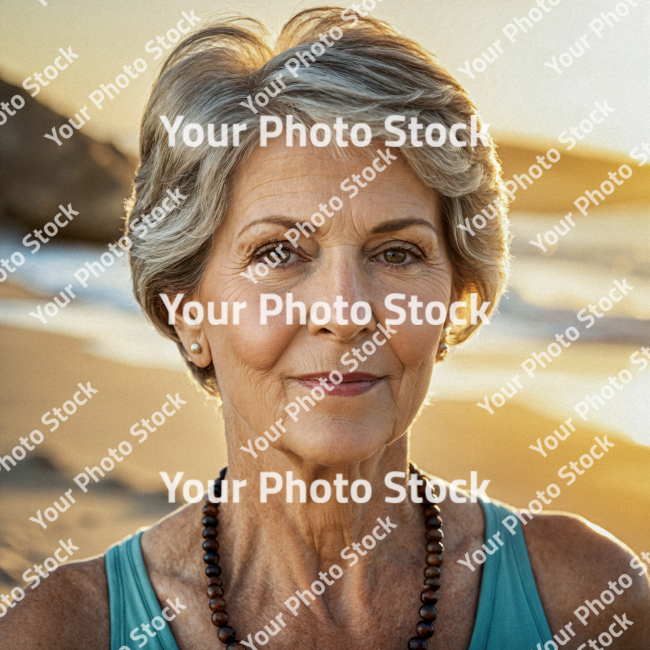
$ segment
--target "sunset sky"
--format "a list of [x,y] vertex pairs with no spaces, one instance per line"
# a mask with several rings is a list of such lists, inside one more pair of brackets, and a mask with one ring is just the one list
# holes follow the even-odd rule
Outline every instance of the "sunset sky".
[[[503,0],[498,3],[480,3],[475,0],[380,0],[372,13],[426,46],[465,84],[495,136],[535,141],[549,147],[561,132],[587,117],[597,102],[607,101],[615,112],[589,134],[582,145],[625,155],[643,141],[649,141],[650,74],[646,63],[650,60],[650,8],[641,1],[624,16],[611,28],[605,22],[600,37],[588,26],[601,12],[612,11],[617,2],[602,0],[560,2],[554,7],[545,2],[548,9],[526,34],[518,33],[513,44],[501,30],[515,18],[525,17],[536,4],[529,0]],[[315,4],[290,0],[159,0],[155,3],[118,0],[109,6],[97,0],[49,0],[46,7],[38,0],[4,0],[0,40],[0,75],[19,86],[25,78],[53,63],[59,48],[69,48],[80,57],[38,94],[38,99],[69,116],[87,105],[92,120],[83,128],[89,135],[112,140],[134,152],[140,114],[155,72],[164,57],[154,61],[153,54],[145,52],[146,43],[176,26],[182,11],[195,12],[205,26],[209,17],[230,11],[256,17],[276,29],[295,11]],[[147,62],[148,68],[113,100],[106,101],[101,112],[87,97],[103,83],[109,83],[139,56]],[[585,34],[590,48],[560,74],[543,64],[566,50]],[[499,38],[503,53],[474,79],[457,69],[486,51]],[[29,23],[29,36],[23,29]]]

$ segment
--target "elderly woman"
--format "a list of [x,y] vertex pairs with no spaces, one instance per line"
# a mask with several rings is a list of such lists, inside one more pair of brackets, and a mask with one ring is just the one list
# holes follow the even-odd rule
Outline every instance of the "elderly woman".
[[[254,648],[352,648],[469,650],[615,646],[641,650],[650,647],[648,582],[642,571],[630,569],[631,552],[610,536],[574,515],[515,516],[512,509],[455,492],[438,480],[425,487],[423,475],[409,463],[409,431],[427,397],[434,364],[481,325],[467,310],[441,310],[447,318],[395,321],[386,299],[393,293],[448,307],[454,302],[496,305],[505,282],[508,259],[505,204],[492,140],[471,136],[471,123],[481,130],[475,107],[459,84],[422,48],[375,19],[332,8],[303,11],[287,23],[273,47],[263,28],[253,21],[223,21],[188,37],[169,57],[155,84],[142,123],[141,158],[130,215],[132,227],[171,193],[185,198],[144,237],[130,230],[134,292],[145,313],[162,333],[176,341],[198,384],[221,403],[230,462],[202,503],[189,505],[95,559],[67,565],[48,578],[2,621],[3,648],[165,649]],[[299,141],[300,126],[335,125],[339,117],[347,126],[362,121],[372,128],[372,143],[354,147],[348,131],[325,146]],[[431,147],[423,132],[390,148],[384,142],[399,139],[385,128],[390,116],[402,116],[393,124],[439,124],[456,137]],[[304,303],[308,318],[262,317],[263,294]],[[282,136],[260,141],[261,129],[293,120],[294,147]],[[483,211],[491,217],[475,236],[457,226]],[[310,307],[318,301],[341,306],[340,314],[316,318]],[[347,308],[357,302],[369,304],[353,318]],[[228,303],[228,318],[219,319],[221,303]],[[236,315],[229,310],[235,302],[247,304]]]

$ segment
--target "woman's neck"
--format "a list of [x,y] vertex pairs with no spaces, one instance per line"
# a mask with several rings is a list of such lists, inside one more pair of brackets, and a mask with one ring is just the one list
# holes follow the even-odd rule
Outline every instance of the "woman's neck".
[[[257,453],[257,458],[239,448],[242,437],[229,430],[229,465],[227,475],[227,503],[225,499],[226,487],[222,488],[220,536],[225,536],[235,574],[254,556],[265,556],[274,567],[273,573],[299,574],[293,582],[311,583],[320,571],[326,571],[333,565],[345,566],[348,562],[341,554],[357,555],[359,565],[366,565],[374,559],[379,561],[396,552],[403,552],[403,541],[422,531],[422,517],[419,505],[412,503],[408,467],[408,439],[406,435],[367,458],[351,465],[328,467],[299,458],[270,447]],[[394,485],[400,485],[406,497],[399,501],[400,493]],[[324,500],[326,493],[330,498],[323,503],[314,502],[313,497]]]

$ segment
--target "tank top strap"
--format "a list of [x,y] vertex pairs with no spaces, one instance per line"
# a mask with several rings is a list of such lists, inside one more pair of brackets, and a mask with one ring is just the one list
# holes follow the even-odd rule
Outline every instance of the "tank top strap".
[[477,616],[469,650],[537,650],[553,638],[542,605],[532,570],[521,524],[513,510],[497,504],[480,500],[486,520],[485,542],[481,549],[486,558],[483,567]]
[[[146,569],[140,543],[141,533],[137,534],[108,549],[105,555],[105,563],[109,594],[111,650],[133,650],[147,643],[147,650],[179,650],[168,623],[163,614]],[[149,626],[149,630],[153,637],[142,628],[142,624]],[[173,612],[169,609],[169,614],[173,616]]]

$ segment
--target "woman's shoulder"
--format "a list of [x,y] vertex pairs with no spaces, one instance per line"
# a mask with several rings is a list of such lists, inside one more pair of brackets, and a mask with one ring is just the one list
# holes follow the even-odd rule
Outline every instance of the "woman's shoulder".
[[[3,650],[21,650],[26,647],[40,647],[45,642],[50,650],[67,650],[74,648],[110,649],[110,612],[106,557],[107,553],[81,561],[64,564],[51,573],[34,589],[27,588],[23,599],[8,609],[7,614],[0,619],[0,635]],[[184,546],[194,526],[196,505],[189,505],[182,508],[155,523],[152,527],[143,531],[142,540],[143,554],[148,574],[178,573],[183,571],[177,559],[185,556],[180,547]]]
[[40,647],[44,641],[51,650],[68,650],[73,647],[77,648],[110,649],[110,625],[108,593],[104,557],[100,556],[83,561],[70,563],[59,567],[33,589],[27,588],[23,599],[7,609],[7,613],[0,621],[0,636],[4,650],[17,650],[29,647]]
[[[555,635],[568,624],[572,624],[577,640],[586,643],[608,629],[612,623],[617,631],[622,627],[614,617],[624,621],[626,616],[631,623],[625,631],[625,647],[632,650],[650,647],[650,584],[648,577],[630,549],[610,534],[580,516],[557,512],[548,512],[526,520],[523,530],[533,572],[540,596],[551,629]],[[581,619],[575,614],[580,609]],[[592,607],[587,606],[586,601],[591,602]]]

